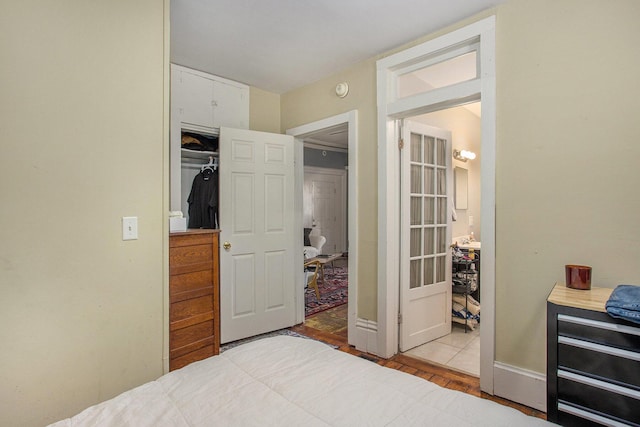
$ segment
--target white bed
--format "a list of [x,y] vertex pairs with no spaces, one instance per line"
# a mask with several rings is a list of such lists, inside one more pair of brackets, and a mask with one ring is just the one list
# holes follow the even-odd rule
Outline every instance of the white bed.
[[466,394],[446,389],[414,376],[381,366],[361,358],[336,350],[318,341],[290,336],[276,336],[255,341],[230,349],[219,355],[187,366],[90,408],[71,418],[52,424],[57,427],[68,426],[342,426],[526,426],[549,425],[546,421],[527,416],[517,410]]

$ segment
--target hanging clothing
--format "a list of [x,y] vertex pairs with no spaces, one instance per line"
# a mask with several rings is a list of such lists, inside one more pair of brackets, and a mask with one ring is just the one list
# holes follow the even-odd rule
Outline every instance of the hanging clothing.
[[195,176],[192,184],[192,188],[188,198],[189,210],[189,221],[188,228],[218,228],[217,218],[218,216],[218,184],[219,182],[217,170],[210,168],[206,168]]

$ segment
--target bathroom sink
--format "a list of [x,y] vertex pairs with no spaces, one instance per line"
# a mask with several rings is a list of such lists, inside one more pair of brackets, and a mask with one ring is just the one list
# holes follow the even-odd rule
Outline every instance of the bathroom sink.
[[461,244],[461,242],[458,242],[458,245],[460,248],[467,249],[481,250],[481,242],[475,241],[464,244]]
[[452,243],[456,243],[457,241],[458,247],[459,247],[463,249],[468,249],[481,250],[481,242],[477,241],[470,241],[470,236],[461,236],[455,237],[452,239]]

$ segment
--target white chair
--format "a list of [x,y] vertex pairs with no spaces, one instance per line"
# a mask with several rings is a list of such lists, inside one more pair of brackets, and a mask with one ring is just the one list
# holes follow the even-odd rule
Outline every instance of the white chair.
[[322,249],[326,241],[326,237],[319,235],[309,235],[309,240],[312,246],[304,246],[304,255],[305,259],[310,259],[316,257],[322,253]]

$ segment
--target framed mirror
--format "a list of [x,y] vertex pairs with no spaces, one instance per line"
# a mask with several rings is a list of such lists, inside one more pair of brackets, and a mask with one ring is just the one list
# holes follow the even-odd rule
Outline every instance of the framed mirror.
[[468,170],[464,168],[460,167],[454,167],[454,185],[455,209],[468,209]]

